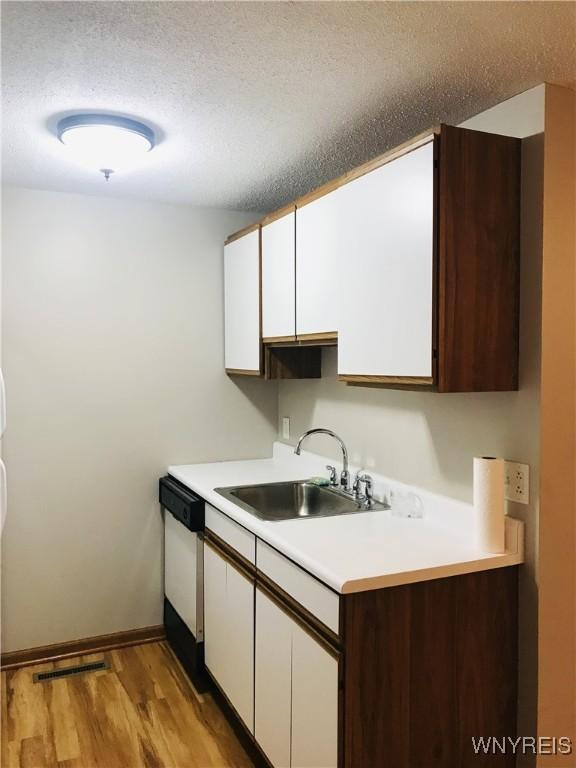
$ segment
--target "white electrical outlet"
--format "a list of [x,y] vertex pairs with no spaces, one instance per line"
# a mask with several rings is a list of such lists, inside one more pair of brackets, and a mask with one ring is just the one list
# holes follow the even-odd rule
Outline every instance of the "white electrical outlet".
[[289,440],[290,436],[290,418],[288,417],[283,417],[282,420],[282,438],[286,440]]
[[510,501],[525,504],[529,504],[529,465],[510,461],[505,461],[505,498]]

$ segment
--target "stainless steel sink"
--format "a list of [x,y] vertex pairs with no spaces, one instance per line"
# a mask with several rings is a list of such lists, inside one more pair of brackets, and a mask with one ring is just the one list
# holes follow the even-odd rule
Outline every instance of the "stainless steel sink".
[[221,495],[261,519],[269,521],[279,521],[293,519],[322,517],[388,508],[379,502],[373,502],[369,508],[353,497],[335,489],[321,486],[305,481],[284,482],[223,488],[214,489]]

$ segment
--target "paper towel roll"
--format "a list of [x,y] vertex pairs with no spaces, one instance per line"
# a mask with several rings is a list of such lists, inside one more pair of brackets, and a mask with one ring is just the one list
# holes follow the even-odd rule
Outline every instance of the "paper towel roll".
[[505,551],[505,508],[504,485],[504,460],[500,458],[486,457],[474,457],[473,484],[473,494],[476,528],[476,545],[483,551],[493,553],[500,553]]

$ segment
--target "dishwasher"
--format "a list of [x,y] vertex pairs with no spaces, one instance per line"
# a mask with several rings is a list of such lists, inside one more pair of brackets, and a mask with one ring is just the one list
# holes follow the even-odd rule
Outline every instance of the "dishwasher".
[[202,692],[207,686],[204,663],[203,612],[204,605],[203,580],[204,500],[196,495],[173,477],[167,475],[159,480],[159,499],[164,518],[164,597],[163,620],[168,642],[197,689]]

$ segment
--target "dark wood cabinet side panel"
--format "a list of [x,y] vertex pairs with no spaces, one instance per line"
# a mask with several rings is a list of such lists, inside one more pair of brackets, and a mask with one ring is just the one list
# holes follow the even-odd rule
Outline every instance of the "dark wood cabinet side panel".
[[455,768],[458,742],[454,737],[457,713],[456,688],[451,670],[455,658],[454,617],[454,602],[455,586],[453,578],[415,584],[412,588],[412,601],[410,658],[410,768]]
[[438,329],[439,333],[438,388],[440,392],[513,390],[518,388],[519,257],[521,141],[517,139],[442,125],[439,158],[439,242]]
[[458,758],[454,764],[463,768],[480,768],[484,766],[513,767],[516,760],[509,750],[505,755],[476,755],[473,749],[472,736],[516,737],[518,653],[517,642],[517,567],[483,572],[463,577],[455,581],[455,645],[457,649],[455,679],[458,708]]
[[511,768],[514,764],[514,754],[474,754],[472,736],[516,736],[517,664],[517,567],[512,567],[343,596],[344,618],[344,758],[341,764],[348,768],[481,768],[485,765]]
[[409,689],[410,587],[398,587],[346,596],[345,620],[344,691],[344,767],[350,768],[409,768]]

